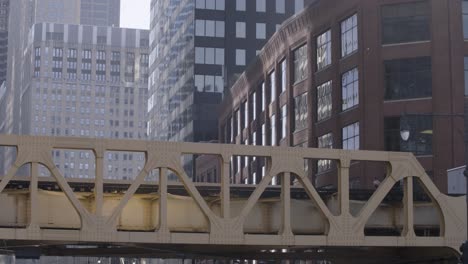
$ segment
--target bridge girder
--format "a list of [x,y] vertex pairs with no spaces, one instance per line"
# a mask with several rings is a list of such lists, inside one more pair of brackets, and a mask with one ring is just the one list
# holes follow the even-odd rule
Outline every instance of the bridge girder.
[[[392,247],[396,248],[415,247],[450,248],[455,252],[466,238],[466,205],[464,197],[449,197],[439,191],[412,154],[383,152],[228,145],[214,144],[180,143],[72,138],[68,137],[41,137],[0,135],[0,145],[17,147],[17,158],[0,183],[0,203],[15,213],[15,220],[6,219],[7,224],[0,229],[0,239],[7,241],[40,241],[62,243],[146,244],[195,245],[233,247],[239,246],[276,248],[301,247]],[[69,183],[55,166],[50,152],[54,149],[92,150],[96,158],[95,188],[92,194],[74,193]],[[105,151],[145,152],[146,156],[145,166],[126,191],[118,197],[104,193],[103,159]],[[185,172],[179,158],[185,153],[215,155],[221,158],[222,172],[219,197],[213,201],[202,196]],[[248,199],[236,200],[230,196],[229,161],[232,156],[259,156],[267,158],[267,167],[265,176]],[[349,169],[352,160],[385,162],[389,164],[389,173],[369,200],[363,204],[349,200]],[[337,160],[339,174],[337,195],[335,201],[323,201],[303,170],[304,159],[324,159]],[[168,192],[168,184],[166,176],[159,179],[158,193],[150,197],[136,194],[137,189],[143,184],[146,176],[155,168],[164,176],[168,170],[172,171],[182,183],[190,197],[171,196]],[[28,192],[4,190],[21,166],[29,163],[32,169]],[[364,231],[375,216],[375,225],[395,221],[401,228],[401,236],[368,236]],[[62,193],[39,191],[38,186],[38,168],[40,164],[48,168]],[[396,182],[403,182],[404,197],[400,208],[379,206]],[[427,214],[425,225],[438,225],[441,233],[436,237],[421,237],[416,235],[415,227],[422,223],[415,222],[415,214]],[[435,205],[435,210],[431,210],[423,204],[415,203],[413,197],[413,181],[415,177],[419,180]],[[294,174],[314,205],[291,199],[290,176]],[[281,178],[281,196],[275,200],[263,200],[259,198],[274,177]],[[314,221],[298,220],[298,211],[309,216]],[[275,218],[262,215],[262,211],[275,212]],[[359,207],[358,214],[351,214],[355,207]],[[142,212],[147,215],[143,217],[134,217]],[[59,214],[53,212],[52,208],[59,209]]]

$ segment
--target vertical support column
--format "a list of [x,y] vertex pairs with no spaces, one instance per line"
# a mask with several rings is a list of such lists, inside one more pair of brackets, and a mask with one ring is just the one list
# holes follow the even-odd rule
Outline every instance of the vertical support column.
[[229,219],[230,217],[230,167],[229,158],[223,155],[222,160],[222,165],[221,186],[221,216],[225,219]]
[[403,236],[415,236],[414,229],[414,209],[413,211],[414,206],[413,191],[413,177],[408,177],[404,179],[404,196],[403,200],[404,206],[404,223],[405,225],[403,230],[402,233]]
[[103,149],[97,149],[95,152],[96,157],[95,184],[94,190],[95,200],[95,212],[96,216],[102,216],[103,212],[103,199],[104,193],[103,188],[104,166],[103,161],[104,163],[104,153]]
[[338,190],[340,205],[340,216],[349,215],[349,172],[351,160],[349,159],[340,159],[339,169],[338,184]]
[[159,171],[159,196],[160,201],[159,212],[159,232],[169,232],[167,221],[168,217],[167,207],[168,199],[168,188],[167,169],[165,168],[160,168]]
[[290,184],[291,181],[290,172],[285,172],[283,176],[283,179],[281,183],[282,189],[281,193],[282,213],[282,225],[281,234],[284,235],[292,235],[291,222],[291,205]]
[[39,202],[38,191],[38,182],[39,168],[39,164],[35,162],[32,162],[31,166],[31,177],[29,189],[30,189],[30,222],[28,226],[33,227],[38,225],[39,211],[39,207],[38,200]]

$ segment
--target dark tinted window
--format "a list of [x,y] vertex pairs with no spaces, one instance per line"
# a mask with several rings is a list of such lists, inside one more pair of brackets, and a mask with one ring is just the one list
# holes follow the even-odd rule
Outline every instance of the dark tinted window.
[[385,150],[388,151],[400,151],[400,147],[402,139],[401,140],[400,133],[400,117],[386,117],[384,120],[384,132]]
[[419,57],[421,58],[416,58],[392,60],[384,62],[385,80],[385,99],[387,100],[408,99],[413,98],[428,97],[432,96],[432,86],[431,63],[430,57]]
[[298,96],[294,98],[295,102],[295,113],[294,111],[295,119],[295,131],[299,131],[303,129],[307,128],[307,118],[308,114],[307,93]]
[[465,95],[468,95],[468,57],[464,57],[464,76],[465,80],[464,83],[465,91]]
[[421,2],[417,2],[388,5],[382,7],[382,43],[385,44],[420,41],[430,40],[430,5],[426,0]]
[[297,83],[307,78],[307,45],[304,45],[294,51],[294,83]]
[[463,29],[464,39],[468,39],[468,1],[466,0],[464,0],[462,3],[462,7],[463,25]]
[[[385,151],[398,151],[411,152],[417,155],[432,155],[432,141],[433,131],[432,116],[428,115],[410,115],[412,116],[392,117],[385,118],[384,123]],[[401,128],[402,129],[409,131],[409,136],[406,141],[401,138],[400,133]]]

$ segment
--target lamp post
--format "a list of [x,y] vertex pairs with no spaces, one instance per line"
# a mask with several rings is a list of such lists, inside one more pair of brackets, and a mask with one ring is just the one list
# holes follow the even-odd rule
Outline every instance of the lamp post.
[[[465,161],[465,168],[463,172],[466,182],[466,191],[465,195],[467,204],[467,239],[468,239],[468,104],[465,103],[464,110],[464,114],[420,114],[405,114],[402,116],[420,116],[443,117],[455,117],[464,118],[464,131]],[[400,122],[400,136],[403,141],[408,141],[411,135],[411,130],[407,120],[402,120],[405,122]],[[462,251],[461,260],[463,264],[468,264],[468,240],[465,241],[460,247],[460,251]]]

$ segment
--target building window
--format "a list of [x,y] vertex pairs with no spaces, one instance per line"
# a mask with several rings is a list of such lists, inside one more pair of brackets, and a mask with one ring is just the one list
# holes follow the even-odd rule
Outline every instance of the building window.
[[280,63],[281,71],[281,93],[285,92],[287,88],[287,68],[286,59],[285,59]]
[[295,0],[295,13],[298,13],[304,9],[304,0]]
[[223,91],[223,83],[222,76],[204,75],[195,75],[194,80],[195,78],[195,86],[197,91],[200,92],[219,92],[219,93]]
[[333,82],[329,81],[317,87],[317,120],[320,121],[331,117],[332,109],[332,83]]
[[246,0],[236,0],[236,10],[239,11],[246,11]]
[[196,36],[217,37],[224,37],[224,21],[204,20],[199,20],[197,19],[195,23],[195,34]]
[[464,39],[468,39],[468,1],[464,0],[463,2],[462,0],[462,7],[463,25],[463,31]]
[[53,48],[53,57],[63,57],[63,49],[61,48]]
[[266,125],[264,124],[262,124],[261,129],[262,142],[262,146],[266,146],[268,145],[267,141],[266,132]]
[[266,108],[267,100],[266,96],[267,97],[265,89],[265,84],[263,81],[261,84],[261,92],[262,96],[261,107],[261,112],[264,112]]
[[83,50],[82,51],[82,57],[83,59],[87,59],[90,60],[91,58],[91,50],[85,50],[87,49]]
[[322,34],[317,37],[317,70],[320,70],[331,64],[331,31],[329,30]]
[[276,99],[276,82],[275,73],[274,71],[269,74],[270,96],[271,100],[271,102],[274,102]]
[[[333,138],[332,133],[329,133],[318,137],[318,148],[332,149],[333,147]],[[332,161],[330,160],[318,160],[317,165],[317,172],[320,173],[330,170],[332,167]]]
[[342,57],[344,57],[354,52],[358,49],[358,41],[357,18],[357,14],[354,14],[354,15],[348,18],[341,22],[341,35],[342,45],[341,49],[342,53]]
[[246,50],[242,49],[236,49],[236,65],[241,66],[245,66],[246,64]]
[[220,48],[212,48],[196,47],[195,50],[195,63],[198,64],[221,65],[225,64],[224,63],[224,49]]
[[114,51],[112,51],[111,56],[111,60],[114,61],[120,61],[120,52]]
[[259,39],[266,39],[266,24],[264,23],[256,23],[256,38]]
[[40,57],[41,55],[41,47],[35,47],[35,57]]
[[97,53],[97,58],[95,59],[100,60],[106,60],[106,52],[102,50],[98,50]]
[[244,121],[243,119],[244,123],[244,128],[247,128],[249,123],[249,118],[248,105],[247,101],[245,102],[243,102],[241,106],[242,111],[244,114]]
[[241,123],[241,115],[240,110],[238,110],[235,112],[236,120],[236,135],[240,135],[242,134]]
[[295,104],[295,112],[294,114],[295,116],[294,131],[299,131],[307,128],[308,107],[307,98],[307,93],[298,96],[294,98]]
[[271,132],[271,144],[272,146],[276,146],[277,137],[276,136],[276,115],[272,115],[270,120],[271,120],[270,126]]
[[281,137],[280,137],[281,139],[286,138],[287,134],[287,106],[285,105],[281,107]]
[[410,42],[430,40],[430,6],[428,1],[419,1],[417,2],[405,3],[382,6],[382,43],[386,44]]
[[256,12],[266,12],[266,0],[256,0]]
[[359,69],[355,68],[347,72],[342,75],[342,109],[343,111],[348,109],[359,104],[359,87],[358,70]]
[[71,59],[76,59],[77,57],[77,50],[75,49],[68,49],[68,53],[67,57]]
[[432,82],[431,61],[431,57],[421,57],[419,58],[401,59],[386,61],[384,62],[385,74],[385,100],[391,100],[406,99],[428,97],[432,96]]
[[285,0],[276,0],[276,13],[284,14],[285,12]]
[[[384,129],[385,151],[398,151],[411,152],[416,155],[432,155],[433,121],[432,116],[414,115],[415,116],[391,117],[384,118]],[[409,137],[407,141],[402,140],[400,133],[400,128],[403,126],[409,130]]]
[[465,95],[468,95],[468,57],[464,57],[464,83],[465,91]]
[[246,38],[246,23],[244,22],[236,22],[236,38]]
[[257,114],[256,107],[256,94],[254,91],[251,96],[250,103],[251,101],[251,108],[252,116],[252,120],[256,120],[256,112]]
[[224,10],[225,8],[225,0],[196,0],[196,8],[199,9],[220,10]]
[[359,122],[357,122],[342,128],[342,143],[343,149],[350,150],[358,150],[359,148],[359,141],[360,143],[359,136]]
[[308,64],[307,55],[307,45],[303,45],[294,51],[294,83],[297,83],[307,78],[307,68]]
[[225,36],[225,22],[223,21],[215,21],[215,29],[216,27],[215,36],[217,37],[221,37],[221,38]]
[[216,5],[216,10],[225,10],[225,0],[217,0],[215,1]]

